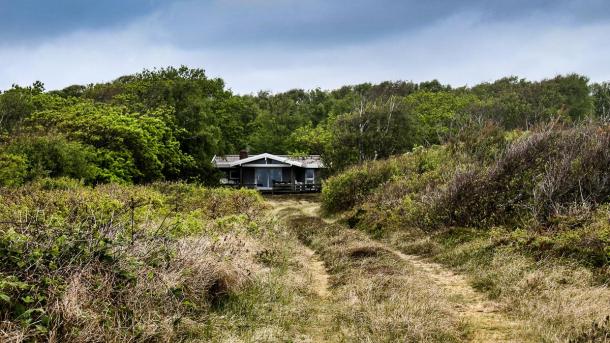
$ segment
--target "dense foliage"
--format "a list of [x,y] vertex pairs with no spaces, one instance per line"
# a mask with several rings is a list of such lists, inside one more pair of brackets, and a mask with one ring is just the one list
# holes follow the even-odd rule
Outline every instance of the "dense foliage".
[[261,92],[255,95],[236,95],[226,88],[222,79],[206,77],[204,70],[168,67],[121,77],[109,83],[71,86],[61,90],[45,91],[42,83],[38,82],[28,87],[16,86],[0,94],[0,174],[6,174],[2,184],[13,185],[43,177],[74,177],[90,184],[111,182],[142,183],[160,180],[188,180],[211,183],[217,180],[209,162],[213,156],[234,153],[246,148],[252,153],[267,152],[281,154],[321,154],[331,172],[341,171],[351,165],[384,158],[409,151],[415,147],[465,140],[481,123],[492,122],[504,129],[527,129],[540,123],[559,118],[566,122],[578,122],[588,118],[608,118],[610,93],[608,84],[589,84],[587,77],[570,75],[534,82],[512,77],[470,87],[452,88],[435,81],[418,83],[406,82],[388,82],[347,86],[334,90],[296,90],[275,94]]

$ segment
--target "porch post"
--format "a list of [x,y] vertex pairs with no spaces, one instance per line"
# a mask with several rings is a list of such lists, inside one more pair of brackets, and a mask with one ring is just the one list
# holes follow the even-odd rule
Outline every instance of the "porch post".
[[243,187],[243,169],[240,165],[239,169],[240,173],[240,188]]
[[295,190],[295,177],[294,166],[292,166],[290,167],[291,175],[291,189],[293,193]]

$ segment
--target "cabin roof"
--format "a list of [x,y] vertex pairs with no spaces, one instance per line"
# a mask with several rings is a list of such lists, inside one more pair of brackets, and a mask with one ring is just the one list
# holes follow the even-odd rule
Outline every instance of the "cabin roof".
[[241,160],[239,155],[214,156],[211,162],[218,168],[226,168],[237,167],[247,163],[262,159],[270,159],[282,163],[304,168],[324,168],[320,155],[310,155],[301,157],[297,157],[288,155],[275,155],[267,153],[262,153],[264,154],[253,155]]

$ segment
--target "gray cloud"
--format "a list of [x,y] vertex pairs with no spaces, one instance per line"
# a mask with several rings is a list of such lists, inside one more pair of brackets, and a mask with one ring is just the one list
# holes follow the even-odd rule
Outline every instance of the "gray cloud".
[[103,29],[109,26],[126,24],[135,19],[149,15],[153,12],[161,10],[166,6],[176,2],[175,0],[56,0],[52,1],[44,0],[0,0],[0,44],[25,44],[36,43],[42,40],[81,30]]
[[242,0],[198,1],[186,0],[164,5],[154,4],[148,10],[123,17],[117,16],[109,23],[70,26],[64,33],[55,33],[33,44],[0,44],[0,89],[9,87],[13,81],[24,85],[40,79],[50,88],[59,88],[71,84],[104,81],[145,68],[182,64],[205,68],[210,75],[223,77],[234,91],[246,93],[264,89],[279,91],[295,87],[310,88],[331,88],[350,83],[402,79],[420,81],[435,78],[457,85],[471,84],[512,74],[535,79],[571,72],[583,73],[598,81],[610,79],[608,38],[610,34],[609,3],[600,0],[514,1],[421,1],[359,0],[350,1]]
[[161,36],[175,44],[187,47],[276,44],[315,47],[323,45],[346,44],[382,38],[388,35],[404,33],[430,26],[449,17],[466,13],[477,13],[482,22],[508,21],[537,16],[541,20],[553,23],[577,25],[610,19],[610,2],[605,0],[467,0],[463,1],[445,0],[311,0],[130,0],[59,0],[55,1],[37,0],[0,0],[0,41],[25,43],[63,35],[77,31],[103,29],[117,25],[128,25],[155,12],[150,25],[162,32]]

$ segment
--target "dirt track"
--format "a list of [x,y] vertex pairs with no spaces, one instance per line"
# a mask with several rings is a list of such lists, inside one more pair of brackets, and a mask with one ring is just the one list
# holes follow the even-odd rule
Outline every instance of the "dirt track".
[[[454,310],[458,316],[466,322],[471,331],[470,338],[472,342],[520,342],[515,333],[515,329],[518,325],[500,311],[497,303],[489,300],[482,294],[474,289],[468,282],[464,276],[455,273],[439,264],[428,261],[418,256],[405,254],[384,244],[378,243],[385,249],[424,273],[433,281],[436,287],[441,287],[456,299]],[[279,197],[267,199],[273,215],[280,219],[295,215],[303,215],[315,217],[320,217],[320,205],[314,198],[294,197]],[[314,251],[307,249],[307,253],[310,257],[313,288],[320,297],[324,298],[328,296],[328,275],[323,263],[316,256]],[[322,218],[327,222],[335,221]]]

